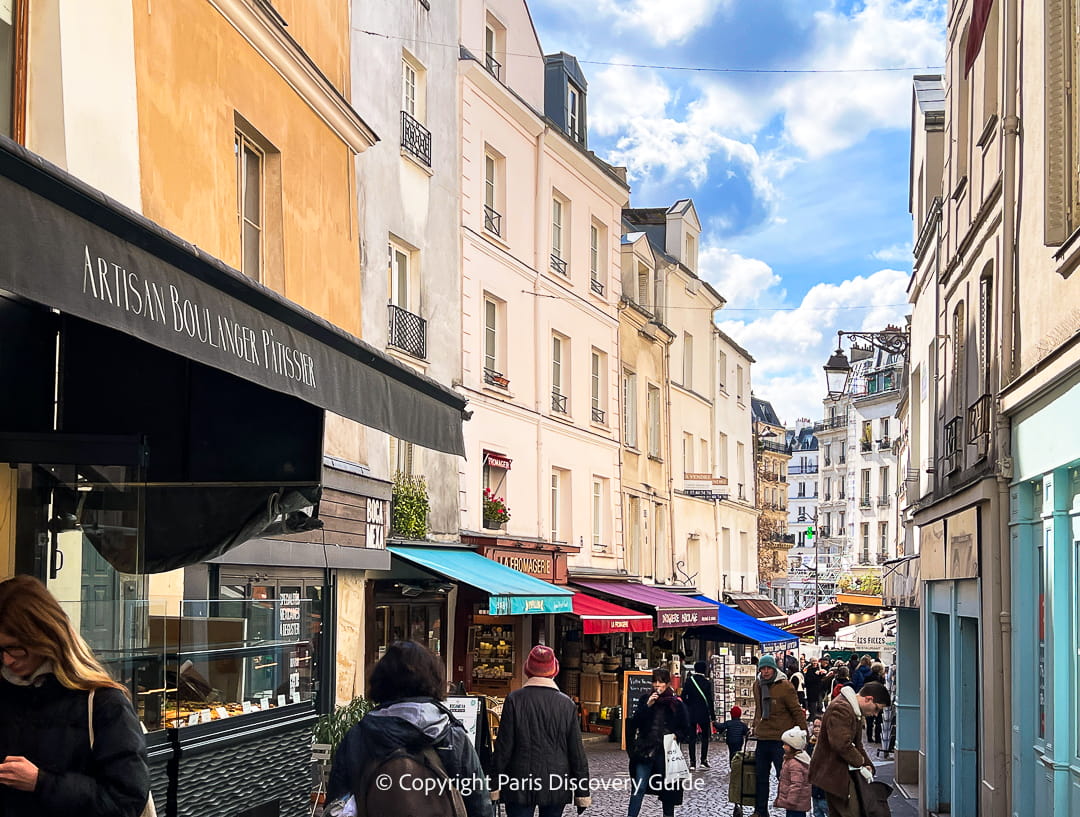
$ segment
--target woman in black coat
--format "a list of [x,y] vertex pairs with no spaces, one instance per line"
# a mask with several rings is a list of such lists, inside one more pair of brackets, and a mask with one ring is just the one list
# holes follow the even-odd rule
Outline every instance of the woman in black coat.
[[524,673],[528,679],[522,687],[510,693],[503,706],[494,755],[493,797],[505,803],[507,817],[530,817],[538,809],[540,817],[559,817],[571,799],[580,810],[590,806],[589,767],[583,744],[576,704],[559,690],[553,679],[559,673],[559,663],[550,647],[539,645],[532,649],[524,665]]
[[[125,689],[107,674],[54,598],[40,582],[28,576],[18,576],[0,583],[0,790],[0,816],[7,817],[136,817],[142,813],[150,795],[144,736]],[[90,737],[91,713],[93,725],[93,746]]]
[[[706,676],[707,664],[703,660],[695,663],[693,672],[686,677],[682,687],[683,700],[687,710],[690,725],[689,746],[689,768],[693,771],[696,767],[696,749],[700,738],[700,754],[702,767],[709,768],[708,752],[712,723],[716,720],[712,681]],[[695,733],[700,727],[700,734]]]
[[640,697],[634,712],[627,724],[627,738],[630,772],[634,785],[628,808],[628,817],[638,817],[645,792],[659,796],[665,817],[673,817],[675,807],[683,802],[683,787],[681,783],[665,783],[665,758],[664,735],[674,734],[677,740],[685,740],[690,730],[689,720],[686,708],[670,687],[670,672],[661,668],[652,671],[653,693]]

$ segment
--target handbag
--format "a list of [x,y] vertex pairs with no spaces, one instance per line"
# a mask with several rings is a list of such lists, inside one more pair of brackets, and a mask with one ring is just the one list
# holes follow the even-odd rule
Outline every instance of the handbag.
[[686,759],[674,734],[664,734],[665,766],[664,779],[666,785],[678,781],[689,781],[691,776]]
[[[88,723],[89,741],[91,749],[93,749],[94,743],[93,712],[93,704],[95,689],[90,689],[88,696]],[[146,805],[140,813],[139,817],[158,817],[152,795],[148,790],[148,797]]]

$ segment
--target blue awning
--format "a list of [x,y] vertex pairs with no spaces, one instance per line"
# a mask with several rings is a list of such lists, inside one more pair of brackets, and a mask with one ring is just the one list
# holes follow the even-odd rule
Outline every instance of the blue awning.
[[697,595],[695,599],[716,605],[718,609],[718,621],[716,625],[691,628],[687,630],[686,636],[725,643],[758,644],[765,650],[797,648],[800,637],[754,618],[734,608],[703,595]]
[[426,569],[477,588],[489,594],[489,615],[515,615],[539,613],[571,613],[574,592],[518,571],[487,558],[472,550],[455,548],[392,546],[387,549],[394,555]]

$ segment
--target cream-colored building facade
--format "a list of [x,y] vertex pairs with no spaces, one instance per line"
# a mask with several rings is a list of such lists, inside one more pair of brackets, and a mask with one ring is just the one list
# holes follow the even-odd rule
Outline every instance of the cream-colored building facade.
[[[611,572],[621,567],[619,345],[619,216],[629,194],[624,178],[585,149],[586,85],[574,58],[563,55],[544,58],[525,4],[519,0],[462,3],[461,38],[464,50],[459,69],[461,117],[462,386],[475,413],[466,428],[467,459],[461,474],[460,530],[526,542],[556,543],[571,552],[570,565]],[[487,489],[506,502],[511,515],[505,526],[483,519],[483,491]],[[545,81],[561,88],[558,100],[572,103],[572,111],[545,109]]]

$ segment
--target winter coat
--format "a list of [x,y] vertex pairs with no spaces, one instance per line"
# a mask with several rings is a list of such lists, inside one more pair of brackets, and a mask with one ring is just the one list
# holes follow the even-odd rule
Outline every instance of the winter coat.
[[697,724],[715,720],[715,708],[712,683],[709,678],[704,675],[696,673],[689,673],[682,686],[682,693],[683,701],[687,709],[689,719],[691,724]]
[[90,748],[89,733],[88,691],[66,689],[51,672],[38,676],[35,683],[24,686],[0,678],[0,756],[24,756],[38,767],[38,781],[34,792],[24,792],[0,784],[0,816],[11,817],[137,817],[145,806],[150,792],[144,735],[132,706],[124,692],[114,688],[100,688],[95,691],[93,708],[94,746]]
[[398,748],[419,751],[428,746],[434,747],[448,775],[456,780],[464,800],[468,817],[491,817],[492,808],[486,780],[475,751],[462,724],[431,698],[410,698],[384,704],[368,713],[348,731],[335,753],[327,790],[328,801],[356,792],[369,766]]
[[[522,687],[511,692],[504,703],[495,747],[492,786],[498,789],[501,802],[524,804],[531,806],[565,805],[573,800],[578,807],[590,807],[588,761],[585,754],[576,705],[549,678],[531,678]],[[538,786],[528,785],[533,780],[540,782]]]
[[749,727],[740,719],[732,719],[717,725],[718,735],[723,736],[728,746],[737,751],[742,750],[747,736],[749,732]]
[[651,766],[647,792],[656,795],[665,805],[682,805],[684,789],[680,786],[664,787],[665,761],[664,734],[674,734],[677,740],[684,742],[688,740],[690,733],[690,724],[685,705],[669,688],[650,708],[647,703],[650,693],[640,696],[637,706],[627,724],[627,741],[630,775],[632,779],[637,764],[648,762]]
[[804,732],[808,731],[805,712],[800,706],[793,685],[779,672],[771,685],[771,703],[769,717],[763,717],[763,700],[760,677],[753,682],[753,694],[755,703],[752,730],[756,739],[779,741],[783,733],[794,726],[799,726]]
[[856,692],[860,690],[863,684],[870,679],[872,672],[870,666],[860,665],[855,671],[852,676],[852,685]]
[[847,797],[850,782],[849,767],[873,766],[863,744],[863,733],[864,719],[859,708],[855,692],[849,687],[844,687],[839,696],[832,701],[823,716],[816,746],[810,763],[810,779],[812,783],[825,791],[841,797]]
[[[778,793],[774,806],[788,810],[808,812],[811,808],[811,787],[809,775],[809,759],[801,759],[798,754],[785,758],[781,769],[778,788]],[[802,757],[806,757],[805,752],[801,752]]]

